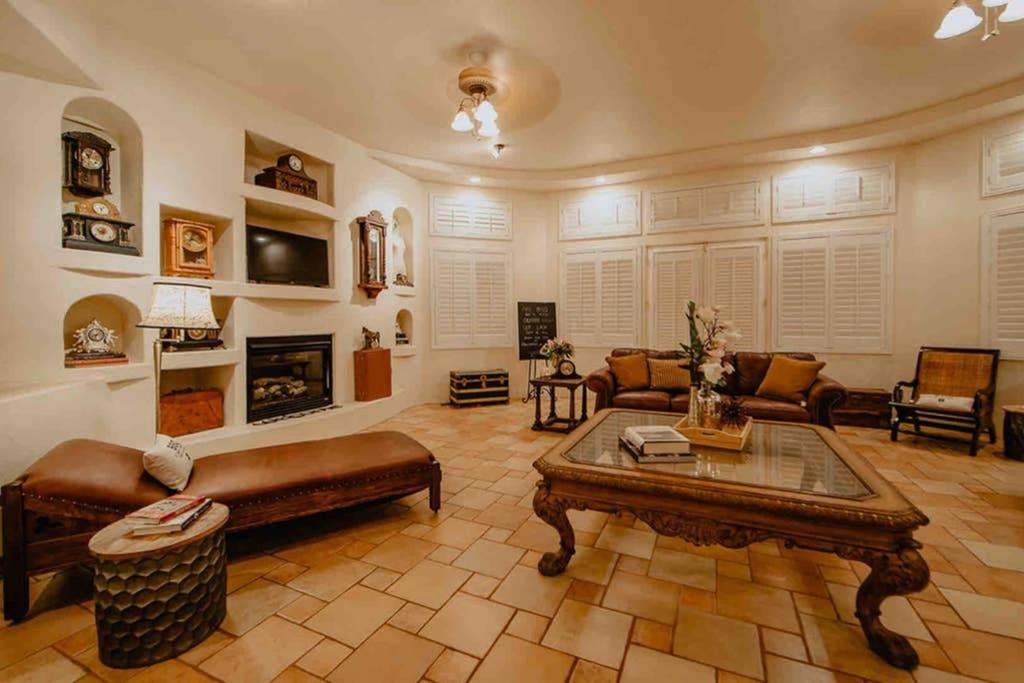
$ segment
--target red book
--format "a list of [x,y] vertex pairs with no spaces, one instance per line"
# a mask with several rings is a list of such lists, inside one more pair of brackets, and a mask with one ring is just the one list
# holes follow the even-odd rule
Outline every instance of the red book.
[[126,518],[142,524],[161,524],[199,505],[204,501],[206,497],[183,494],[177,494],[146,506],[129,514]]

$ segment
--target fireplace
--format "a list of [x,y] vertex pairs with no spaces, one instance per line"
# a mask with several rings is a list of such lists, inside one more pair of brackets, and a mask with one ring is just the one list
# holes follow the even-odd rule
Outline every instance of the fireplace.
[[332,402],[332,335],[310,335],[304,336],[260,337],[247,339],[247,423],[270,418],[330,406]]

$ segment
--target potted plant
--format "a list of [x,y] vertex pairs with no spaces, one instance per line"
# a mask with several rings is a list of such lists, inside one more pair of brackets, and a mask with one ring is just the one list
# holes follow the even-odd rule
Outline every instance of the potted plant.
[[721,400],[714,389],[724,384],[726,376],[734,371],[733,366],[724,360],[728,345],[740,339],[742,335],[731,321],[720,320],[720,307],[714,306],[697,308],[695,302],[688,301],[686,316],[689,326],[689,343],[680,343],[682,357],[685,361],[684,367],[689,368],[691,383],[687,422],[692,426],[716,427]]

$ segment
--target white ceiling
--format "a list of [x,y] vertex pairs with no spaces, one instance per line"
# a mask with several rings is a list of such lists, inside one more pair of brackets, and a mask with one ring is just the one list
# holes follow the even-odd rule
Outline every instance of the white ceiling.
[[[184,59],[370,147],[394,155],[467,168],[554,172],[805,134],[836,138],[835,130],[884,120],[1024,77],[1024,22],[1004,26],[1000,37],[982,45],[979,31],[947,42],[931,38],[950,0],[215,0],[110,0],[81,4],[56,0],[180,59]],[[498,163],[488,157],[486,145],[447,128],[459,100],[455,77],[475,49],[489,53],[489,63],[508,86],[497,102],[507,155]]]

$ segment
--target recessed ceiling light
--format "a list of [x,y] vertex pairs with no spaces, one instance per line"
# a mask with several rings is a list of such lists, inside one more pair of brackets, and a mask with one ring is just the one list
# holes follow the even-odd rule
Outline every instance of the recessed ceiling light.
[[473,176],[469,177],[469,182],[474,184],[478,184],[481,182],[481,178],[478,176]]
[[605,176],[599,176],[595,179],[598,184],[602,184],[606,182],[606,180]]
[[808,152],[813,155],[819,155],[824,153],[828,150],[825,146],[821,145],[816,145],[809,148]]

